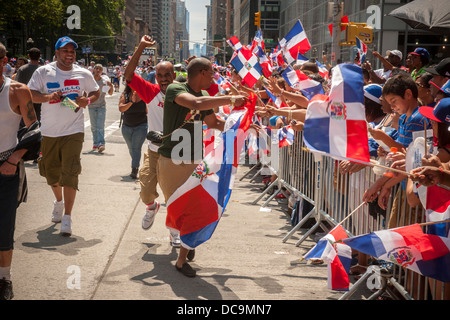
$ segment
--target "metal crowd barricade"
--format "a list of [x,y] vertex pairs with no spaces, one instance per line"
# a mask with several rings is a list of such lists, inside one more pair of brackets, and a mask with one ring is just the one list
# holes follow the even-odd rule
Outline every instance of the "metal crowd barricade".
[[[268,162],[261,165],[267,166],[278,176],[273,185],[279,185],[278,192],[284,187],[291,194],[311,203],[314,208],[303,217],[288,233],[281,242],[285,242],[297,232],[311,218],[315,219],[315,224],[307,230],[296,244],[298,246],[319,227],[328,232],[332,228],[343,220],[351,213],[355,211],[342,225],[347,232],[349,236],[361,235],[381,230],[423,222],[425,214],[422,205],[412,208],[408,205],[406,193],[400,185],[393,187],[386,211],[373,204],[360,206],[364,192],[373,184],[378,177],[374,173],[372,167],[365,167],[355,173],[349,174],[343,174],[339,166],[340,162],[330,157],[324,156],[317,157],[304,147],[302,132],[296,132],[294,143],[290,146],[281,148],[279,155],[279,166],[276,171]],[[368,266],[367,272],[360,277],[340,299],[346,300],[369,281],[373,281],[373,276],[378,277],[379,285],[368,299],[376,299],[385,294],[394,299],[448,299],[450,283],[445,284],[422,276],[412,271],[391,263],[374,259],[372,265]],[[265,196],[264,192],[252,203],[255,204]],[[264,205],[273,199],[273,194]]]

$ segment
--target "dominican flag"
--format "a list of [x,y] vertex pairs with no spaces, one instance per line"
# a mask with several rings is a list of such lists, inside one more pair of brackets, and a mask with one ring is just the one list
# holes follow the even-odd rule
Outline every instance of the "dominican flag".
[[265,45],[265,44],[263,39],[261,30],[259,29],[256,34],[252,42],[251,49],[256,55],[258,51],[258,48],[261,48],[263,51],[264,53]]
[[[426,210],[425,214],[427,222],[434,222],[446,220],[450,219],[450,190],[435,185],[430,187],[420,186],[418,187],[418,191],[419,197],[423,206]],[[440,223],[427,226],[427,233],[436,235],[444,237],[450,237],[450,223]]]
[[358,251],[385,261],[391,262],[425,276],[444,282],[450,282],[450,238],[442,237],[436,235],[424,234],[419,224],[409,225],[409,226],[386,230],[379,231],[369,234],[350,238],[342,240],[345,244]]
[[239,40],[236,36],[234,36],[226,41],[232,47],[234,51],[239,51],[242,47],[242,45]]
[[341,243],[336,243],[340,240],[348,238],[347,234],[342,226],[340,224],[334,228],[326,235],[318,241],[317,245],[310,250],[304,257],[305,260],[316,259],[321,259],[327,262],[328,270],[328,285],[329,289],[336,290],[348,291],[349,287],[349,273],[351,262],[351,249],[348,245]]
[[270,55],[270,59],[271,59],[274,65],[275,63],[278,67],[282,67],[285,62],[280,45],[278,45],[272,52]]
[[309,61],[309,59],[303,55],[303,54],[299,52],[297,56],[296,63],[297,65],[301,65],[304,64],[304,63]]
[[300,90],[310,101],[316,94],[324,94],[323,87],[321,83],[311,79],[305,74],[300,70],[295,70],[289,65],[285,70],[285,71],[282,75],[283,77],[291,87]]
[[328,69],[324,66],[318,61],[316,59],[316,63],[319,69],[319,73],[324,79],[328,79],[329,73]]
[[295,133],[291,126],[287,126],[278,130],[277,136],[278,134],[279,147],[281,148],[283,147],[292,145],[294,140],[295,134]]
[[284,58],[289,64],[297,60],[298,53],[303,54],[311,49],[311,46],[308,39],[305,31],[299,19],[294,26],[286,36],[280,41],[280,45],[284,50]]
[[356,45],[359,55],[359,63],[361,64],[365,62],[365,58],[367,53],[368,48],[366,44],[361,40],[357,37],[356,38]]
[[318,95],[313,98],[308,105],[304,127],[304,141],[307,146],[312,152],[323,153],[340,160],[356,160],[367,163],[370,162],[367,128],[365,113],[362,69],[358,66],[354,64],[339,64],[333,70],[332,83],[329,95]]
[[265,90],[269,96],[269,97],[274,103],[277,108],[289,107],[282,101],[283,100],[279,97],[277,97],[266,88],[264,87]]
[[263,49],[261,47],[257,47],[256,54],[259,59],[259,62],[262,68],[264,76],[268,78],[269,77],[272,75],[272,68],[273,68],[270,60],[267,56]]
[[228,118],[225,126],[226,130],[222,134],[221,141],[215,149],[205,157],[185,183],[173,193],[167,202],[167,209],[166,226],[170,229],[179,230],[182,245],[188,249],[192,249],[210,239],[225,209],[231,195],[240,155],[246,138],[247,131],[252,121],[257,97],[251,92],[245,107],[235,108]]
[[236,70],[239,75],[243,80],[243,82],[247,84],[251,89],[254,85],[263,75],[263,71],[258,58],[252,51],[245,47],[242,47],[237,54],[237,55],[230,63]]

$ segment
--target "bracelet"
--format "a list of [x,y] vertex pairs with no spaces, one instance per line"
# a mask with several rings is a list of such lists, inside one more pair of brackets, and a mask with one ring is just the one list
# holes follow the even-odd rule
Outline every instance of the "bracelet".
[[91,100],[89,96],[87,99],[88,99],[88,105],[92,104],[91,103]]
[[12,163],[7,160],[4,161],[7,162],[9,164],[17,167],[19,165],[17,164]]

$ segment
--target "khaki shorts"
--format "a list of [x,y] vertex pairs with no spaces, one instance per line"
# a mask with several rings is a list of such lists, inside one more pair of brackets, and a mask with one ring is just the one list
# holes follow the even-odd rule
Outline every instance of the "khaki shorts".
[[54,185],[58,184],[62,186],[72,187],[78,191],[78,177],[81,172],[81,153],[84,140],[84,133],[75,133],[77,134],[59,137],[43,137],[41,144],[41,148],[42,156],[38,163],[40,175],[46,178],[48,185]]
[[139,178],[141,187],[140,196],[144,204],[148,204],[152,202],[159,197],[157,190],[158,179],[157,177],[158,165],[158,161],[160,157],[158,153],[148,149],[144,156],[143,165],[139,172]]

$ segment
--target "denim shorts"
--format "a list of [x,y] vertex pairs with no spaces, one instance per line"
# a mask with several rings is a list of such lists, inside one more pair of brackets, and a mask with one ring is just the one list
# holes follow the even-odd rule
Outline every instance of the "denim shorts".
[[13,250],[14,240],[14,234],[16,214],[18,203],[19,177],[18,171],[16,174],[11,176],[3,175],[0,174],[0,251],[6,251]]

